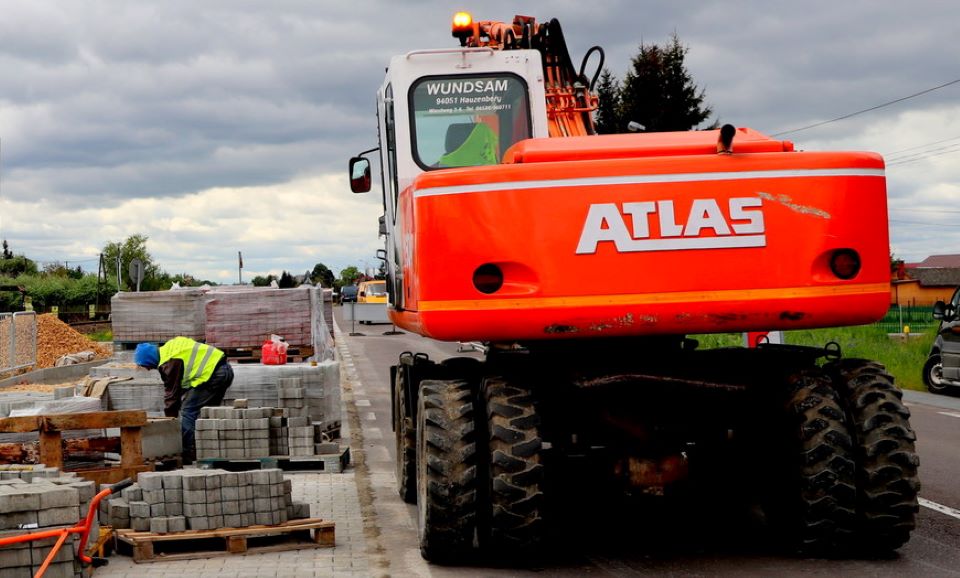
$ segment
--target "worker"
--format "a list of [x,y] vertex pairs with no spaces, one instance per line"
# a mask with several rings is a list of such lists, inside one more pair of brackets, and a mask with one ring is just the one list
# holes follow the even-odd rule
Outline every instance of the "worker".
[[492,165],[498,163],[498,136],[486,123],[481,122],[474,124],[466,123],[450,125],[445,145],[449,151],[441,157],[438,163],[438,167],[458,167]]
[[147,369],[158,369],[165,387],[165,415],[172,417],[179,415],[181,422],[184,463],[192,462],[195,456],[195,423],[202,407],[220,405],[233,380],[233,371],[223,351],[186,337],[175,337],[159,348],[153,343],[140,343],[136,349],[133,357],[136,364]]

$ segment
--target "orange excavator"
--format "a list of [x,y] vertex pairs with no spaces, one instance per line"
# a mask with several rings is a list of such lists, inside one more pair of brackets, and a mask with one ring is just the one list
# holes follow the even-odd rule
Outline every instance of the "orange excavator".
[[433,562],[451,561],[477,546],[506,555],[538,547],[556,511],[548,498],[554,481],[572,471],[591,473],[598,488],[651,496],[674,496],[724,479],[730,488],[754,488],[768,523],[799,551],[811,555],[886,552],[907,542],[918,510],[918,461],[908,412],[890,375],[880,363],[843,357],[837,344],[809,347],[762,343],[757,347],[702,348],[690,335],[869,324],[883,316],[889,304],[889,256],[884,161],[869,152],[803,152],[748,128],[680,132],[595,135],[592,116],[598,102],[585,69],[597,46],[586,54],[578,71],[571,61],[559,23],[518,16],[510,23],[476,21],[459,13],[452,28],[460,47],[413,51],[393,58],[377,97],[380,146],[350,159],[351,189],[363,193],[372,187],[370,153],[378,152],[384,213],[381,219],[390,319],[405,330],[440,340],[483,342],[485,357],[433,360],[421,353],[407,352],[390,368],[399,494],[418,508],[420,553]]

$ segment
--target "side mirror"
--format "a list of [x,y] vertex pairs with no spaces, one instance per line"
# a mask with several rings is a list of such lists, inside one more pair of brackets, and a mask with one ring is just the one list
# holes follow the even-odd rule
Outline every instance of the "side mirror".
[[363,157],[352,157],[349,163],[350,183],[351,189],[353,193],[364,193],[370,191],[371,187],[371,174],[370,163],[368,159]]
[[953,321],[957,315],[954,307],[952,304],[946,304],[942,301],[937,301],[933,307],[933,315],[934,319],[946,321]]
[[385,261],[387,260],[387,253],[385,249],[378,249],[376,252],[376,258],[380,260]]
[[382,215],[378,218],[379,228],[379,235],[386,235],[387,233],[386,224],[384,215]]

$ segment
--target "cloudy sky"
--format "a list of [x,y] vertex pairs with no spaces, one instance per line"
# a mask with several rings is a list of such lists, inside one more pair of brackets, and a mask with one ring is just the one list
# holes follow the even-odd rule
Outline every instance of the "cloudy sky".
[[[0,17],[0,234],[15,250],[41,262],[66,261],[95,271],[100,247],[138,232],[149,236],[148,248],[161,268],[225,282],[235,282],[237,250],[244,252],[244,280],[258,274],[306,271],[321,261],[337,272],[347,266],[374,266],[380,203],[377,194],[351,195],[346,180],[346,161],[352,153],[376,146],[374,95],[390,56],[417,48],[452,47],[448,21],[456,10],[471,9],[478,19],[510,20],[517,13],[561,20],[575,62],[595,43],[606,48],[608,69],[622,77],[640,42],[663,43],[674,31],[689,48],[687,66],[720,120],[774,134],[825,121],[906,97],[960,79],[960,6],[953,0],[763,2],[759,0],[712,2],[564,0],[533,2],[485,0],[473,6],[436,0],[272,0],[209,0],[73,1],[2,2]],[[783,135],[804,149],[867,149],[887,156],[892,251],[909,261],[960,250],[960,81],[937,90],[837,122]]]

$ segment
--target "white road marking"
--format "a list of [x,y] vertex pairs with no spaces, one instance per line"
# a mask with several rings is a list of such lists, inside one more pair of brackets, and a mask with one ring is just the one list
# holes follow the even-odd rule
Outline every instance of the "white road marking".
[[371,404],[370,400],[364,399],[356,399],[355,401],[355,405],[359,407],[367,407],[371,406]]
[[960,519],[960,510],[939,504],[923,498],[918,498],[919,503],[920,505],[958,519]]
[[939,414],[952,417],[960,418],[960,413],[954,412],[938,412]]

